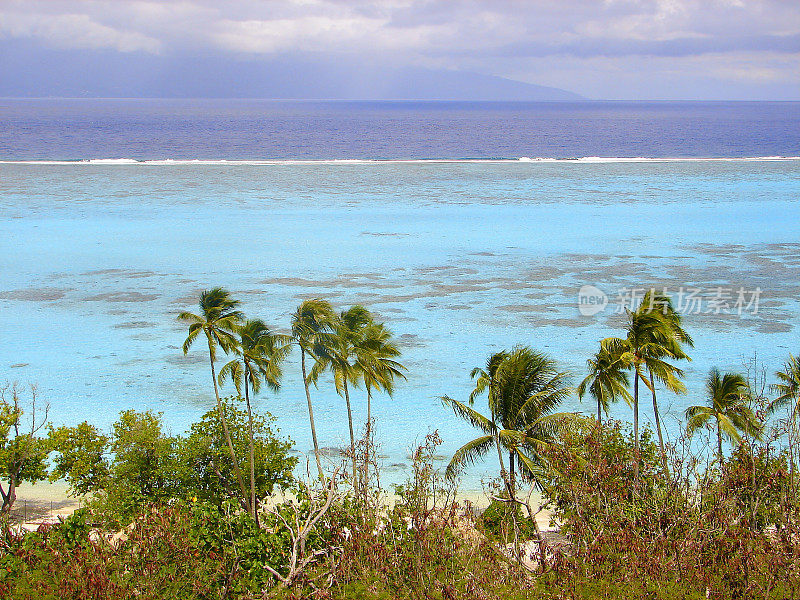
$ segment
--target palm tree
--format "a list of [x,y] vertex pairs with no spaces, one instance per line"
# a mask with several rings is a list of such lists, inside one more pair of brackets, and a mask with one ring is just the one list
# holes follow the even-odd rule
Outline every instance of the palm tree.
[[356,368],[357,350],[361,342],[364,330],[372,320],[371,315],[367,309],[360,305],[356,305],[342,312],[335,322],[335,334],[325,356],[318,360],[312,369],[311,378],[315,382],[323,370],[330,368],[334,376],[334,381],[337,393],[345,398],[350,436],[350,452],[353,468],[353,479],[356,475],[355,441],[351,403],[349,393],[349,383],[356,385],[361,374],[360,370]]
[[[670,297],[663,294],[657,294],[654,287],[646,293],[638,312],[659,312],[664,322],[664,326],[660,332],[665,336],[665,355],[658,358],[684,359],[690,362],[691,358],[682,350],[682,343],[693,348],[693,340],[683,327],[681,315],[675,310]],[[655,382],[656,378],[674,393],[683,393],[687,390],[678,377],[682,377],[682,371],[668,368],[664,371],[661,365],[652,361],[646,361],[647,365],[656,427],[664,471],[668,472],[666,455],[661,426],[660,413],[657,402]]]
[[247,496],[240,469],[231,438],[220,397],[215,370],[216,352],[218,347],[226,353],[233,351],[237,346],[235,331],[243,316],[237,309],[239,301],[232,298],[227,290],[221,287],[217,287],[202,292],[199,300],[200,314],[183,311],[178,316],[178,320],[189,323],[188,335],[183,345],[184,354],[186,354],[198,336],[203,333],[207,339],[212,379],[217,406],[218,414],[234,468],[235,473],[243,498]]
[[796,357],[790,354],[789,360],[784,365],[784,371],[777,371],[776,376],[780,382],[771,386],[773,391],[779,394],[777,398],[771,402],[768,411],[771,415],[778,409],[788,405],[793,416],[800,412],[800,354]]
[[[661,311],[651,310],[627,311],[626,338],[607,338],[601,341],[601,347],[615,359],[619,359],[623,365],[634,370],[633,417],[635,452],[635,482],[638,487],[639,475],[640,440],[639,435],[639,384],[640,380],[649,390],[654,387],[649,378],[644,375],[646,371],[677,393],[685,391],[685,387],[680,380],[684,374],[682,370],[669,363],[664,359],[688,358],[682,351],[671,321]],[[662,450],[662,459],[666,471],[666,455]]]
[[387,329],[383,323],[376,323],[372,322],[364,331],[356,351],[357,355],[357,367],[365,384],[367,395],[367,428],[371,427],[371,401],[373,389],[382,390],[390,396],[393,394],[395,378],[407,379],[402,371],[406,371],[406,367],[395,359],[402,354],[392,338],[391,331]]
[[[367,394],[367,407],[366,434],[367,440],[371,439],[372,427],[371,409],[372,389],[382,390],[390,396],[393,394],[395,377],[405,379],[405,366],[395,359],[400,356],[401,352],[392,339],[391,333],[384,324],[371,322],[365,327],[356,350],[356,362],[355,366],[364,382]],[[367,455],[364,465],[363,477],[366,483],[369,475],[369,455]],[[369,443],[365,451],[370,452]]]
[[790,486],[794,490],[794,446],[797,427],[797,417],[800,412],[800,353],[797,357],[790,354],[788,361],[784,364],[783,371],[777,371],[776,376],[780,382],[771,386],[772,390],[779,395],[771,402],[767,410],[768,415],[774,414],[781,407],[789,406],[791,428],[789,436],[790,468]]
[[718,454],[720,465],[723,459],[722,446],[723,433],[731,442],[737,443],[741,438],[740,432],[761,439],[761,426],[747,403],[749,396],[749,387],[744,377],[734,373],[721,374],[717,368],[712,368],[706,382],[707,404],[692,406],[686,409],[685,414],[688,421],[687,432],[690,436],[698,429],[713,419],[716,423]]
[[577,392],[580,399],[588,392],[597,402],[597,417],[598,423],[602,423],[602,412],[608,413],[609,405],[622,397],[630,406],[632,398],[628,390],[629,380],[625,367],[620,358],[612,356],[607,350],[601,347],[593,358],[587,359],[588,374],[577,387]]
[[[523,478],[540,485],[545,466],[542,451],[556,442],[556,436],[575,416],[570,413],[555,413],[554,411],[571,391],[568,374],[558,370],[555,362],[543,354],[520,345],[509,352],[500,352],[489,357],[486,369],[474,369],[471,376],[477,380],[468,404],[472,405],[477,397],[486,391],[491,417],[483,416],[470,406],[446,396],[440,399],[456,413],[485,434],[469,442],[456,451],[447,468],[446,473],[452,476],[460,466],[472,463],[495,447],[498,453],[501,475],[510,498],[515,498],[515,463],[518,463]],[[508,452],[509,470],[504,469],[503,448]]]
[[250,513],[258,525],[258,518],[255,479],[255,462],[253,420],[249,390],[255,395],[260,391],[262,383],[266,383],[271,390],[276,391],[280,388],[280,381],[282,377],[281,364],[291,350],[291,337],[273,333],[261,319],[249,319],[235,329],[239,339],[235,353],[241,358],[232,360],[222,367],[219,374],[220,385],[230,376],[240,396],[243,382],[248,418],[250,485]]
[[310,379],[306,366],[306,355],[310,356],[316,363],[329,357],[330,351],[335,335],[337,317],[329,302],[321,299],[312,299],[304,301],[296,310],[291,321],[292,337],[301,349],[301,367],[307,402],[315,457],[320,479],[323,483],[325,479],[322,467],[309,388]]

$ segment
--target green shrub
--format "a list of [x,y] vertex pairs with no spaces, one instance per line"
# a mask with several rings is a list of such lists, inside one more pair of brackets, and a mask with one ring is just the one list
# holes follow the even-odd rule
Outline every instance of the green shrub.
[[529,517],[524,514],[519,504],[513,506],[509,503],[498,500],[493,500],[480,516],[479,522],[487,534],[496,539],[506,543],[514,540],[514,522],[516,521],[518,535],[520,539],[531,539],[535,537],[536,533],[534,525]]
[[[112,436],[104,437],[85,422],[73,428],[63,427],[51,431],[51,442],[55,449],[53,477],[65,477],[74,494],[92,493],[89,503],[95,518],[114,528],[126,525],[144,505],[194,498],[220,506],[231,498],[244,500],[234,477],[234,468],[215,408],[206,413],[199,422],[193,424],[188,437],[170,436],[164,432],[161,414],[129,410],[121,413],[119,420],[112,425]],[[256,495],[260,498],[272,493],[276,487],[289,488],[293,485],[292,472],[298,459],[290,454],[293,444],[272,429],[273,416],[255,414],[253,420],[256,482]],[[246,465],[248,453],[248,430],[247,413],[236,406],[234,399],[226,399],[223,404],[235,451],[241,465]]]

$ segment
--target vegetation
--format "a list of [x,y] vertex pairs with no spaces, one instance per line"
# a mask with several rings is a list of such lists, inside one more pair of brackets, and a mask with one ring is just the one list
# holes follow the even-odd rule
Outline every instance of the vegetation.
[[324,483],[325,477],[322,465],[313,412],[313,407],[309,389],[309,385],[313,380],[306,367],[306,356],[310,357],[316,364],[327,359],[330,355],[330,349],[333,344],[336,321],[336,316],[330,304],[326,301],[319,299],[312,299],[304,302],[298,307],[292,318],[291,326],[292,336],[299,347],[301,352],[301,370],[307,403],[314,453],[320,481]]
[[742,375],[731,373],[722,374],[715,368],[710,371],[706,384],[707,405],[692,406],[686,409],[687,431],[690,435],[709,421],[714,420],[717,437],[718,460],[723,461],[722,441],[723,435],[735,444],[741,440],[740,432],[755,437],[761,437],[760,426],[753,411],[747,405],[749,394],[748,384]]
[[581,400],[587,392],[594,398],[597,404],[597,422],[602,424],[602,413],[608,413],[610,405],[623,398],[630,407],[632,398],[628,390],[629,384],[629,378],[621,358],[613,355],[606,349],[601,347],[594,357],[587,359],[588,375],[581,381],[576,390],[578,396]]
[[[572,418],[571,414],[553,412],[570,393],[568,373],[558,371],[556,364],[550,358],[527,347],[520,346],[509,352],[496,353],[489,357],[486,369],[474,368],[471,375],[476,379],[476,385],[468,400],[471,405],[479,395],[486,391],[491,417],[487,418],[468,406],[447,396],[443,396],[442,401],[453,409],[455,413],[483,431],[484,435],[466,444],[455,453],[448,467],[448,474],[453,476],[459,466],[471,462],[490,451],[493,447],[497,450],[501,474],[509,495],[513,497],[516,489],[516,463],[524,480],[540,483],[545,468],[541,458],[541,450],[555,442],[557,434]],[[506,472],[502,450],[507,451],[509,468]]]
[[[798,362],[793,355],[775,375],[776,384],[756,386],[756,378],[711,370],[703,403],[688,408],[685,432],[674,444],[666,444],[660,431],[656,384],[678,394],[686,391],[677,361],[690,359],[684,349],[693,343],[667,297],[650,292],[637,310],[628,312],[624,336],[603,339],[576,391],[571,388],[571,376],[549,357],[524,345],[490,355],[484,368],[473,369],[474,388],[465,403],[443,395],[442,403],[481,431],[440,469],[438,432],[431,432],[413,453],[407,480],[390,495],[380,484],[370,405],[374,391],[390,393],[405,371],[389,330],[360,305],[338,313],[324,300],[303,301],[291,319],[291,336],[278,333],[259,319],[247,319],[227,290],[217,288],[201,294],[199,314],[180,313],[189,326],[184,352],[201,333],[206,336],[216,405],[183,435],[169,435],[159,413],[124,411],[106,434],[87,422],[72,427],[48,425],[32,391],[27,413],[19,386],[3,387],[0,408],[0,467],[4,513],[12,508],[17,483],[63,478],[88,505],[62,522],[25,533],[4,516],[0,529],[0,598],[439,598],[791,598],[800,593],[800,514],[794,481],[800,382]],[[280,436],[270,415],[252,409],[253,395],[281,388],[283,359],[297,344],[319,478],[297,479],[291,441]],[[329,370],[346,407],[350,446],[325,469],[317,442],[310,389]],[[480,514],[457,498],[458,474],[463,466],[496,453],[498,478],[488,483],[490,506]],[[562,411],[562,402],[575,391],[597,401],[597,417]],[[651,390],[656,432],[639,426],[639,384]],[[358,439],[351,392],[364,384],[367,421]],[[633,426],[602,416],[619,398],[631,402]],[[231,380],[237,395],[223,399],[218,388]],[[547,514],[559,531],[544,531],[538,521]],[[218,351],[230,356],[217,374]],[[485,413],[474,407],[485,400]]]
[[[228,453],[217,410],[213,409],[192,425],[187,436],[169,436],[164,432],[161,415],[151,412],[124,411],[112,426],[111,436],[104,436],[86,422],[73,427],[61,427],[51,431],[51,444],[54,466],[50,478],[65,478],[75,496],[91,493],[88,501],[95,515],[116,525],[127,522],[145,506],[154,502],[185,501],[192,499],[216,506],[231,502],[249,511],[249,494],[242,494],[236,482],[234,465]],[[260,499],[274,492],[274,488],[291,489],[294,484],[292,473],[298,459],[290,454],[292,442],[281,438],[271,429],[272,416],[249,413],[236,407],[236,399],[221,399],[238,463],[249,456],[252,441],[256,496]]]
[[16,488],[22,482],[36,483],[47,478],[46,461],[50,448],[48,441],[39,434],[47,423],[48,407],[37,417],[37,392],[34,386],[29,387],[29,418],[25,418],[22,395],[23,391],[17,384],[0,387],[0,476],[6,483],[0,482],[0,496],[2,500],[0,514],[7,514],[11,509],[16,499]]

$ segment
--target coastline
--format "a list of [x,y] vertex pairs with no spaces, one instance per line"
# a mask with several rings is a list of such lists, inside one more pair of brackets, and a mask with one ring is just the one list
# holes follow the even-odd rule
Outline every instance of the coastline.
[[82,499],[69,496],[68,491],[68,486],[64,481],[50,482],[45,481],[34,484],[22,484],[18,486],[16,491],[17,497],[11,511],[11,518],[21,525],[25,529],[34,530],[40,525],[58,522],[67,517],[81,507]]
[[[29,530],[35,530],[39,525],[54,523],[66,518],[82,506],[83,502],[82,498],[69,496],[67,483],[63,481],[49,482],[45,481],[34,484],[22,484],[17,489],[17,499],[11,511],[12,518],[22,527]],[[483,491],[459,491],[456,496],[460,504],[468,503],[475,509],[481,512],[489,506],[491,500]],[[558,530],[550,525],[551,511],[543,510],[536,517],[537,523],[542,530]],[[386,505],[392,505],[399,497],[393,493],[386,493]],[[535,493],[532,498],[534,507],[540,495]]]

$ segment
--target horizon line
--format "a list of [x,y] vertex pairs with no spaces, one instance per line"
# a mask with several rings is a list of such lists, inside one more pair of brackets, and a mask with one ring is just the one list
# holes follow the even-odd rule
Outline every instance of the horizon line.
[[477,103],[530,103],[553,104],[575,104],[604,102],[647,103],[673,103],[686,102],[709,103],[800,103],[800,98],[794,99],[697,99],[690,98],[674,99],[653,98],[643,99],[608,98],[583,98],[571,100],[511,99],[449,98],[309,98],[305,97],[295,98],[247,96],[0,96],[0,100],[119,100],[124,101],[141,100],[239,100],[277,102],[425,102],[448,103],[464,102]]

